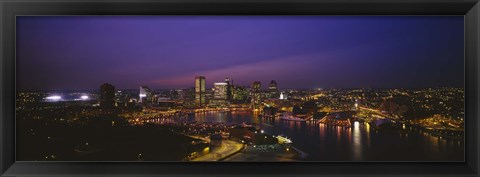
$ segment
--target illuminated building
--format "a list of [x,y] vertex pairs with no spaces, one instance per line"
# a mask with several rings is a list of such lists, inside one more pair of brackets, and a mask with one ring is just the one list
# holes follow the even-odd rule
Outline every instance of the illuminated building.
[[110,108],[114,106],[115,102],[114,103],[115,92],[115,88],[113,85],[106,83],[105,83],[101,85],[100,90],[101,91],[100,96],[100,106],[106,108]]
[[204,76],[199,76],[195,78],[195,102],[197,106],[204,106],[206,102],[205,93],[206,89],[205,88],[206,83],[205,78]]
[[217,107],[224,107],[229,103],[227,99],[228,98],[227,89],[228,86],[227,83],[223,82],[216,82],[218,83],[214,83],[213,94],[213,99],[210,100],[210,106]]
[[153,99],[153,91],[149,88],[146,86],[140,86],[139,91],[139,103],[147,103],[152,101]]
[[[122,92],[122,91],[119,90],[115,92],[115,100],[117,108],[119,106],[127,106],[127,104],[126,104],[128,100],[127,99],[127,95]],[[81,99],[83,99],[82,97]]]
[[260,92],[261,88],[261,82],[259,81],[255,81],[252,86],[252,91],[259,92]]
[[269,85],[270,98],[279,98],[280,94],[279,96],[279,92],[277,84],[275,80],[272,80]]
[[259,81],[255,81],[252,86],[251,91],[251,106],[253,109],[257,109],[260,108],[261,100],[261,82]]
[[235,90],[233,95],[233,99],[237,101],[246,101],[248,98],[249,93],[247,89],[245,87],[239,86],[234,88]]
[[218,83],[214,83],[214,99],[223,100],[227,100],[228,98],[228,84],[223,82],[216,82]]

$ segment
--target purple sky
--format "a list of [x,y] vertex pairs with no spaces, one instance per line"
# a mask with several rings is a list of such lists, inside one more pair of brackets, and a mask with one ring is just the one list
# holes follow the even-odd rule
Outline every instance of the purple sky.
[[33,17],[21,16],[17,18],[17,86],[18,90],[35,89],[48,90],[71,89],[98,89],[101,84],[107,82],[119,88],[137,88],[141,85],[146,85],[152,88],[186,88],[194,86],[194,77],[198,75],[206,76],[208,87],[228,76],[238,85],[248,85],[257,80],[262,82],[264,89],[271,80],[276,80],[280,88],[346,88],[436,87],[441,86],[463,87],[464,81],[464,29],[463,16],[75,16],[37,16]]

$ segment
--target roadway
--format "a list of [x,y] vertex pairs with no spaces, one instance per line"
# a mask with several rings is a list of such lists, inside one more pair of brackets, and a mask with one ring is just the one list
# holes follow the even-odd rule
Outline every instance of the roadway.
[[364,110],[367,110],[375,113],[385,117],[389,117],[383,113],[379,110],[365,107],[359,106],[357,107]]
[[[244,145],[235,141],[229,140],[222,140],[222,145],[213,149],[211,149],[209,153],[205,155],[197,157],[191,161],[218,161],[223,159],[228,156],[232,155],[238,152],[242,149],[243,149]],[[201,137],[197,136],[191,136],[191,137],[204,140],[205,141],[209,142],[208,138]]]

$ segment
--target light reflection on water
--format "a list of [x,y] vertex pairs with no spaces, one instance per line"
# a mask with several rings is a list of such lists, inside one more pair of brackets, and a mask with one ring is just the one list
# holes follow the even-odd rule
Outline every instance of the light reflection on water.
[[283,135],[292,139],[294,146],[309,154],[309,160],[320,161],[342,161],[361,160],[384,161],[463,161],[464,143],[459,141],[441,139],[423,132],[417,131],[402,135],[397,133],[385,133],[374,130],[366,123],[354,122],[353,128],[346,128],[321,124],[317,122],[299,122],[268,118],[260,118],[258,114],[254,114],[251,112],[246,111],[244,112],[217,112],[197,113],[188,117],[188,121],[207,122],[218,122],[239,124],[246,123],[257,123],[266,133],[274,135]]
[[366,140],[367,138],[366,142],[367,140],[367,149],[370,145],[370,130],[371,128],[369,124],[365,122],[364,124],[365,128]]
[[361,135],[359,122],[355,121],[354,123],[353,132],[353,145],[354,159],[357,160],[362,160],[362,157],[361,150],[362,152],[361,137],[362,139]]
[[320,124],[318,125],[320,130],[319,129],[320,136],[320,140],[323,141],[325,140],[326,129],[326,125],[324,124]]

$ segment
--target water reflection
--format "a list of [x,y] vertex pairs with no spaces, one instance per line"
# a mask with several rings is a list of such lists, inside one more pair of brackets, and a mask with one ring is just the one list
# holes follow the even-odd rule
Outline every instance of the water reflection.
[[338,141],[342,140],[341,139],[342,130],[341,129],[339,126],[335,126],[336,132],[337,132],[336,135]]
[[[386,133],[375,130],[366,123],[354,122],[352,128],[346,128],[335,126],[330,126],[316,122],[300,122],[290,121],[272,118],[262,118],[256,113],[246,111],[242,112],[217,112],[197,113],[189,116],[189,121],[208,122],[218,122],[239,124],[244,123],[255,123],[268,134],[275,135],[283,135],[292,139],[294,146],[309,154],[309,160],[321,161],[342,160],[366,160],[383,161],[387,160],[414,161],[428,161],[432,160],[447,161],[463,161],[463,150],[464,146],[463,142],[457,141],[449,141],[432,136],[427,133],[419,131],[414,131],[402,135],[395,133]],[[411,127],[406,126],[405,129],[411,129]]]
[[364,124],[366,133],[367,145],[367,149],[370,145],[370,128],[371,130],[370,124],[369,124],[365,122]]
[[362,152],[361,138],[360,123],[356,121],[354,122],[353,133],[353,149],[354,159],[357,160],[361,160],[362,158],[361,150]]
[[319,130],[320,140],[323,141],[325,140],[326,129],[326,125],[324,124],[319,124],[318,127],[319,125]]

